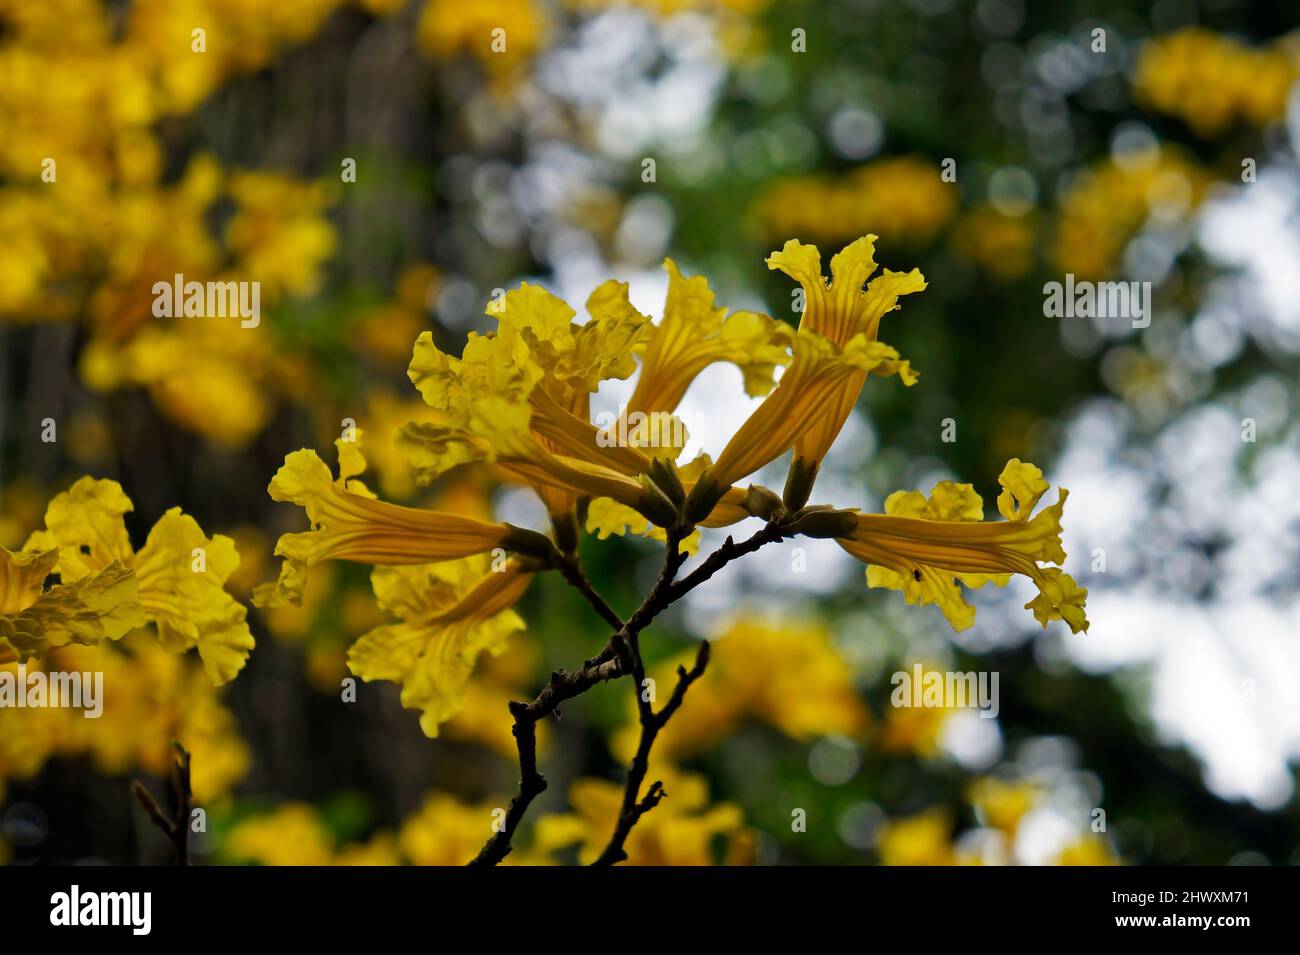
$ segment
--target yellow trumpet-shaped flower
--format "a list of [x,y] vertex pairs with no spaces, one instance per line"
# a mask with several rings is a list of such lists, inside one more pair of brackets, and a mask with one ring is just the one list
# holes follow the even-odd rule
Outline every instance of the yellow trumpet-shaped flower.
[[92,645],[106,639],[118,639],[130,630],[146,623],[138,597],[138,586],[133,572],[119,561],[112,561],[99,573],[87,574],[76,580],[45,589],[44,582],[60,558],[58,547],[42,550],[11,551],[0,547],[0,662],[23,661],[43,655],[48,649],[74,643]]
[[304,449],[289,454],[267,488],[273,500],[296,503],[305,509],[313,527],[310,531],[282,535],[274,552],[284,559],[278,581],[255,588],[254,604],[272,608],[288,603],[299,606],[310,566],[323,560],[345,560],[384,566],[415,565],[456,559],[502,547],[527,532],[506,525],[379,501],[356,476],[366,468],[357,430],[353,440],[338,439],[339,476],[336,480],[314,450]]
[[[240,562],[232,539],[219,534],[208,538],[193,518],[172,507],[152,528],[143,547],[134,552],[122,517],[134,506],[117,482],[83,477],[49,503],[45,517],[45,529],[32,534],[25,549],[58,553],[52,571],[83,594],[97,593],[102,601],[112,595],[123,602],[117,613],[133,622],[126,629],[152,621],[164,647],[177,653],[196,648],[210,679],[219,686],[233,678],[243,666],[255,643],[246,623],[246,608],[224,590],[225,582]],[[119,578],[123,570],[130,571],[130,578],[105,591],[103,582]]]
[[372,574],[372,585],[380,607],[401,621],[380,627],[359,638],[348,653],[349,669],[366,681],[385,680],[400,683],[402,705],[422,710],[420,725],[428,737],[438,736],[438,726],[456,714],[464,706],[465,688],[481,652],[501,653],[510,634],[525,628],[522,618],[512,609],[532,579],[517,562],[509,562],[499,571],[489,570],[489,559],[481,556],[463,560],[417,566],[377,567]]
[[771,392],[775,367],[787,364],[793,333],[787,325],[762,314],[740,310],[727,315],[727,309],[714,306],[715,296],[702,274],[685,279],[672,259],[665,259],[664,266],[670,280],[662,320],[656,325],[644,349],[641,373],[628,406],[629,412],[673,412],[695,378],[707,367],[718,362],[732,362],[742,371],[746,393],[757,398]]
[[805,308],[799,328],[815,332],[842,347],[857,335],[865,335],[870,342],[876,340],[880,321],[885,314],[899,307],[898,298],[903,295],[923,291],[927,286],[924,278],[917,268],[905,273],[884,269],[880,276],[869,282],[877,267],[874,257],[876,235],[866,235],[854,241],[831,258],[832,281],[828,283],[822,273],[821,254],[817,247],[792,240],[767,259],[768,268],[782,272],[799,283],[805,292]]
[[989,583],[1004,587],[1013,573],[1027,576],[1039,587],[1039,595],[1025,605],[1045,628],[1052,619],[1063,619],[1075,633],[1089,628],[1084,609],[1087,591],[1058,568],[1040,568],[1039,563],[1063,564],[1066,556],[1060,541],[1062,511],[1068,492],[1061,488],[1058,501],[1033,517],[1029,516],[1049,485],[1037,467],[1012,458],[998,480],[1003,489],[996,503],[1006,521],[984,522],[983,503],[971,485],[940,481],[928,499],[918,491],[896,492],[885,501],[886,514],[859,514],[853,534],[837,540],[847,552],[868,564],[868,586],[902,590],[909,604],[937,604],[956,631],[972,626],[976,612],[962,597],[958,583],[974,589]]
[[828,284],[821,271],[821,254],[816,247],[792,240],[766,260],[770,269],[778,269],[798,281],[805,292],[805,309],[793,347],[795,356],[777,386],[728,443],[701,484],[691,508],[692,516],[704,513],[716,492],[794,448],[795,454],[786,501],[794,508],[805,503],[817,469],[848,417],[869,374],[896,375],[909,387],[918,379],[909,362],[901,359],[896,350],[876,340],[882,315],[898,307],[898,297],[923,290],[927,284],[918,269],[904,274],[887,270],[868,283],[876,268],[873,235],[858,239],[831,258],[832,281]]
[[567,304],[539,287],[524,284],[487,309],[498,318],[498,331],[488,335],[471,334],[460,359],[440,351],[427,331],[417,340],[408,375],[429,405],[445,416],[440,423],[409,423],[398,435],[398,444],[407,457],[418,480],[429,481],[459,465],[472,462],[493,462],[536,489],[554,515],[568,511],[577,495],[608,496],[643,511],[657,509],[639,475],[649,470],[653,458],[636,448],[599,440],[599,432],[588,420],[590,395],[603,379],[628,376],[635,370],[634,348],[643,338],[649,320],[630,306],[625,283],[606,282],[588,298],[590,321],[580,327],[572,322],[575,313]]
[[[719,498],[736,481],[766,465],[786,451],[813,438],[821,455],[830,446],[852,407],[867,374],[898,374],[906,384],[913,384],[917,376],[893,348],[858,334],[841,348],[815,332],[801,329],[794,340],[794,358],[774,391],[755,410],[732,438],[692,492],[690,515],[696,519],[712,510]],[[791,504],[800,507],[804,500]]]

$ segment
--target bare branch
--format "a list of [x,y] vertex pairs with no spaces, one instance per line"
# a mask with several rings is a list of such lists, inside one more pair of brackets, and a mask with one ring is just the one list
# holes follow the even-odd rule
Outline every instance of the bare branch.
[[[703,675],[709,660],[709,645],[706,640],[701,645],[692,668],[688,671],[683,667],[678,667],[678,681],[669,700],[657,714],[648,703],[641,711],[641,734],[637,750],[628,771],[623,801],[613,834],[605,848],[593,864],[599,866],[612,865],[626,859],[625,842],[637,822],[666,796],[661,780],[653,782],[643,798],[638,799],[641,786],[649,769],[649,756],[658,734],[681,705],[690,686]],[[638,701],[643,695],[638,691]]]
[[173,800],[176,806],[176,816],[170,819],[162,810],[153,796],[139,780],[132,781],[131,790],[134,797],[148,815],[155,826],[160,829],[172,844],[176,855],[176,864],[182,866],[190,865],[189,846],[189,825],[192,808],[191,767],[191,756],[179,741],[173,741],[175,756],[171,781]]
[[692,529],[687,527],[668,528],[665,558],[656,582],[632,616],[624,623],[592,587],[575,555],[566,556],[553,561],[568,583],[575,587],[615,630],[604,647],[575,671],[554,671],[547,684],[532,702],[515,701],[510,704],[520,768],[520,788],[508,805],[501,829],[492,835],[470,865],[496,865],[512,851],[511,842],[533,800],[548,787],[538,768],[536,758],[536,723],[557,712],[560,704],[589,690],[597,684],[632,674],[641,728],[640,745],[628,772],[623,803],[616,829],[596,864],[612,864],[627,858],[622,845],[636,822],[667,795],[658,781],[652,784],[644,797],[637,799],[648,768],[650,750],[658,733],[683,702],[687,689],[703,674],[709,659],[708,642],[703,642],[692,670],[680,668],[677,686],[663,709],[656,713],[649,699],[642,699],[645,676],[638,635],[666,608],[709,578],[728,563],[786,535],[786,526],[777,518],[739,545],[730,537],[694,571],[679,582],[676,575],[687,559],[679,544]]

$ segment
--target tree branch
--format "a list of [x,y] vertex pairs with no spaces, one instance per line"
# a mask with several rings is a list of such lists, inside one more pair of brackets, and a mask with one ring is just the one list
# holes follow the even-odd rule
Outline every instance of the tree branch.
[[512,701],[509,707],[514,720],[512,731],[516,740],[520,769],[520,788],[508,805],[502,828],[493,834],[469,865],[475,866],[492,866],[502,861],[512,849],[511,841],[532,801],[547,788],[547,782],[538,770],[536,758],[536,724],[558,710],[561,703],[585,692],[598,683],[623,676],[622,660],[616,656],[598,663],[588,663],[575,672],[555,671],[539,695],[530,703]]
[[616,630],[622,629],[623,621],[618,615],[594,589],[576,555],[563,555],[559,560],[557,566],[564,579],[584,596],[604,621]]
[[512,840],[530,804],[548,787],[536,761],[536,724],[557,711],[560,704],[603,682],[632,674],[642,732],[637,755],[629,769],[624,800],[616,830],[597,864],[612,864],[627,858],[622,846],[637,821],[667,794],[657,781],[638,802],[640,787],[648,770],[649,752],[659,731],[680,706],[689,686],[703,674],[708,661],[708,643],[702,644],[693,669],[679,668],[679,682],[665,707],[656,714],[650,701],[642,699],[645,676],[638,635],[665,609],[732,561],[785,536],[785,525],[775,518],[756,534],[737,545],[731,537],[686,578],[677,582],[676,575],[687,559],[679,545],[692,528],[668,528],[665,559],[655,583],[633,615],[624,623],[593,588],[576,557],[562,557],[554,562],[567,582],[579,590],[593,607],[615,630],[604,647],[575,671],[557,670],[533,702],[511,701],[510,708],[520,767],[519,790],[509,803],[501,829],[491,835],[470,866],[497,865],[511,852]]
[[709,645],[706,640],[701,645],[692,668],[688,671],[683,667],[678,667],[678,681],[671,698],[657,714],[649,702],[641,706],[644,694],[637,690],[641,717],[641,734],[637,750],[629,769],[619,816],[609,842],[593,864],[599,866],[613,865],[628,858],[623,845],[637,822],[667,795],[660,780],[653,781],[643,798],[638,799],[641,786],[648,771],[650,753],[658,734],[681,705],[690,686],[703,675],[709,660]]
[[176,809],[175,818],[168,818],[146,787],[138,779],[132,782],[131,791],[136,800],[149,816],[154,825],[160,829],[173,845],[177,865],[186,866],[190,864],[188,839],[192,806],[192,795],[190,765],[192,757],[179,741],[173,741],[175,756],[171,786]]

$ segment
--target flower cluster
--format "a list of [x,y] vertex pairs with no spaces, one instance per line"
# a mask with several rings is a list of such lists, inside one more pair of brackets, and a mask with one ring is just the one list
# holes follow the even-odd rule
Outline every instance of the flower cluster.
[[[45,529],[34,532],[18,553],[0,547],[0,654],[23,662],[72,644],[91,646],[121,638],[130,631],[152,623],[163,646],[175,652],[196,649],[213,684],[227,683],[241,670],[255,644],[246,622],[246,608],[224,590],[225,581],[240,563],[232,539],[218,534],[209,539],[194,519],[173,507],[155,523],[142,549],[133,549],[122,517],[134,507],[117,482],[84,477],[51,501],[45,515]],[[57,575],[59,583],[46,587],[46,579]]]
[[[420,482],[430,482],[469,464],[492,464],[504,478],[533,488],[550,516],[549,534],[503,523],[381,502],[359,478],[365,466],[357,433],[339,440],[337,478],[313,450],[292,452],[269,486],[272,498],[304,507],[312,529],[282,536],[275,551],[283,560],[279,581],[259,588],[254,601],[266,607],[299,602],[311,567],[324,560],[348,560],[375,566],[371,581],[380,606],[398,620],[369,632],[352,646],[348,665],[363,679],[400,682],[405,705],[422,710],[422,727],[430,736],[463,706],[467,682],[482,651],[498,654],[524,623],[512,608],[536,572],[570,567],[580,534],[641,533],[680,544],[699,527],[725,527],[752,516],[766,520],[777,537],[830,537],[868,566],[868,585],[901,590],[909,603],[937,605],[956,629],[968,628],[975,618],[960,589],[1006,584],[1013,574],[1031,579],[1039,593],[1026,606],[1043,625],[1060,618],[1075,632],[1086,629],[1083,589],[1058,567],[1065,559],[1060,538],[1064,490],[1055,504],[1032,513],[1049,486],[1036,467],[1012,459],[1000,477],[999,521],[984,521],[981,500],[970,485],[942,482],[928,499],[914,491],[890,496],[883,515],[809,505],[818,472],[870,376],[897,377],[909,387],[919,378],[907,360],[877,337],[883,317],[927,285],[919,271],[876,273],[875,236],[864,236],[832,256],[828,282],[817,248],[791,240],[767,262],[801,284],[807,305],[797,330],[761,313],[721,309],[703,276],[685,277],[671,260],[664,262],[670,283],[662,315],[657,323],[631,305],[626,284],[610,280],[592,291],[582,324],[568,303],[527,282],[488,306],[496,330],[470,334],[459,358],[440,349],[428,331],[418,337],[407,375],[435,414],[402,426],[395,438]],[[719,453],[681,461],[681,442],[658,442],[636,427],[617,440],[591,422],[590,398],[604,380],[629,378],[639,369],[628,407],[645,421],[673,414],[694,379],[708,366],[724,361],[740,368],[747,393],[764,398]],[[793,449],[784,494],[739,482]]]

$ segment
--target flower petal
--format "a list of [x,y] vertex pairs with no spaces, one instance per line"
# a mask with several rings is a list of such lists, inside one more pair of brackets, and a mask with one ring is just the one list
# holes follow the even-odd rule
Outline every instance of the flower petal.
[[177,653],[196,648],[211,681],[218,686],[228,682],[242,669],[255,643],[246,621],[246,608],[225,591],[224,583],[239,565],[239,557],[232,539],[218,534],[209,539],[193,518],[172,507],[156,523],[135,559],[141,603],[158,630],[163,646]]

